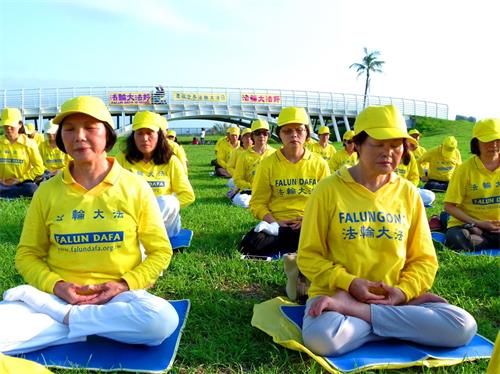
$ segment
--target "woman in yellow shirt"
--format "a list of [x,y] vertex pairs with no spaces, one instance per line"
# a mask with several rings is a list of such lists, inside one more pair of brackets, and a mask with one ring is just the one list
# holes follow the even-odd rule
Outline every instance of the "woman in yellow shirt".
[[349,130],[344,133],[343,138],[343,145],[344,149],[340,150],[340,151],[333,154],[328,163],[329,166],[332,173],[344,166],[348,167],[353,166],[357,163],[357,156],[352,138],[355,131]]
[[1,115],[0,126],[3,126],[4,135],[0,136],[0,197],[5,198],[32,197],[37,188],[36,182],[41,181],[44,171],[43,162],[36,143],[20,133],[22,122],[21,112],[16,108],[3,108]]
[[311,282],[304,318],[302,332],[304,343],[314,353],[326,356],[337,356],[353,350],[367,342],[390,338],[397,338],[428,345],[448,347],[457,347],[468,343],[476,333],[477,327],[474,318],[464,310],[449,304],[439,296],[429,293],[437,271],[438,265],[423,205],[415,186],[393,173],[407,149],[406,141],[413,141],[407,133],[405,120],[395,106],[368,107],[359,114],[354,125],[354,140],[360,161],[352,168],[343,168],[319,184],[306,205],[297,259],[298,268]]
[[278,118],[278,135],[283,144],[282,148],[261,161],[252,184],[252,196],[250,202],[250,209],[255,218],[261,221],[256,227],[246,234],[240,245],[240,251],[245,254],[269,256],[296,251],[301,230],[302,218],[306,202],[318,182],[330,174],[327,163],[319,156],[304,148],[304,144],[310,135],[309,118],[304,108],[288,107],[282,109]]
[[69,160],[69,156],[63,152],[57,147],[56,140],[56,134],[58,129],[58,125],[54,125],[51,120],[48,126],[46,132],[47,139],[39,145],[39,150],[44,163],[46,169],[44,173],[44,179],[48,179],[52,177],[58,173],[68,164]]
[[[248,149],[253,146],[252,131],[250,128],[245,128],[241,131],[240,138],[240,147],[239,147],[231,152],[227,165],[227,169],[229,173],[233,176],[235,172],[236,167],[242,154]],[[227,185],[230,189],[227,193],[228,198],[232,199],[238,191],[234,182],[234,178],[232,176],[228,181]]]
[[449,184],[444,200],[444,208],[451,216],[448,225],[445,245],[453,249],[462,250],[500,249],[500,243],[500,119],[486,119],[476,123],[473,129],[472,139],[470,145],[473,156],[457,168]]
[[[159,345],[176,330],[179,317],[170,302],[146,292],[170,263],[172,251],[152,190],[144,180],[122,168],[115,159],[106,157],[116,141],[113,119],[105,104],[97,97],[81,96],[66,101],[53,122],[60,125],[55,139],[61,150],[74,158],[63,171],[40,185],[32,200],[26,216],[15,259],[16,268],[29,285],[23,285],[7,290],[0,305],[0,352],[14,354],[32,351],[56,344],[83,341],[90,335],[98,335],[129,344]],[[142,261],[140,243],[145,249],[148,258]]]
[[318,143],[310,144],[309,148],[311,151],[318,154],[324,159],[328,162],[331,158],[336,152],[336,150],[329,142],[330,131],[328,126],[321,126],[318,131],[319,140]]
[[253,146],[249,147],[246,151],[242,153],[236,166],[234,173],[234,181],[237,192],[232,199],[233,204],[244,208],[248,208],[251,197],[251,192],[252,184],[256,171],[262,160],[275,152],[275,149],[271,147],[267,144],[269,136],[269,125],[267,121],[259,119],[252,121],[251,128],[251,135],[253,139]]
[[177,235],[181,229],[181,223],[180,208],[184,208],[194,202],[195,198],[194,192],[180,161],[174,154],[160,126],[159,115],[148,111],[137,112],[134,117],[132,127],[132,132],[127,139],[125,152],[119,155],[117,159],[124,168],[145,178],[152,188],[156,196],[169,238]]

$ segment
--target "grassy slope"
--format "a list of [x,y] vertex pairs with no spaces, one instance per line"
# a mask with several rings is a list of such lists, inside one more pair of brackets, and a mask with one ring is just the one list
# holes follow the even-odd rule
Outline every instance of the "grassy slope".
[[[174,299],[191,298],[192,307],[181,342],[173,372],[191,373],[212,372],[298,373],[306,372],[313,373],[322,372],[321,367],[308,357],[275,345],[270,337],[250,326],[253,305],[284,293],[285,276],[282,271],[282,262],[266,262],[240,261],[236,248],[241,237],[255,222],[248,211],[232,206],[224,196],[227,189],[224,180],[208,176],[211,169],[208,165],[213,153],[213,146],[185,146],[190,162],[190,176],[197,198],[196,203],[182,211],[183,226],[192,229],[195,233],[191,247],[183,253],[176,254],[168,271],[158,282],[153,292],[164,297]],[[493,340],[498,332],[500,309],[498,280],[500,259],[485,257],[467,257],[439,248],[440,269],[433,290],[452,302],[469,310],[478,320],[480,333]],[[0,201],[0,291],[21,283],[22,279],[13,268],[13,258],[28,201],[21,200],[13,202]],[[457,136],[464,160],[468,157],[468,142],[471,132],[471,124],[452,125],[437,131],[425,131],[422,143],[426,148],[439,144],[445,133]],[[392,371],[390,372],[483,373],[487,364],[485,360],[447,368],[428,369],[420,368]],[[442,206],[443,195],[439,195],[437,205],[427,213],[438,212]]]

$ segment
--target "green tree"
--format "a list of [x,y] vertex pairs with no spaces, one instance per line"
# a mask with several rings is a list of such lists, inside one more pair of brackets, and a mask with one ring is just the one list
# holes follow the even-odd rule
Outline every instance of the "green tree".
[[364,51],[365,55],[360,63],[355,63],[351,64],[349,68],[355,69],[359,76],[365,74],[366,76],[364,96],[363,109],[366,105],[366,101],[367,97],[370,87],[370,82],[371,78],[370,73],[373,72],[382,72],[382,67],[385,61],[378,60],[379,55],[380,57],[380,52],[376,50],[372,51],[368,51],[368,49],[364,46]]

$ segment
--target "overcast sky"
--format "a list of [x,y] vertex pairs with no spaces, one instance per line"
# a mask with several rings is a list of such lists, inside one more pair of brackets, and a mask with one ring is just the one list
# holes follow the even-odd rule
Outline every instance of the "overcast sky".
[[149,85],[211,87],[275,88],[363,94],[364,78],[358,78],[349,65],[362,59],[364,47],[382,52],[380,58],[385,61],[384,72],[373,76],[371,94],[434,101],[448,104],[450,119],[457,114],[479,117],[499,117],[500,58],[498,15],[498,1],[398,0],[323,0],[177,0],[0,0],[0,88],[24,88],[86,86]]

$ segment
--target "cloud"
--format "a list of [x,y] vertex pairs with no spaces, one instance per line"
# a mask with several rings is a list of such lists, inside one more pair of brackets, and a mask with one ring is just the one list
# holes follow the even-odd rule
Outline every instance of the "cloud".
[[143,0],[139,1],[133,0],[70,0],[74,6],[101,12],[106,13],[111,16],[124,17],[138,21],[150,25],[154,25],[172,31],[187,33],[204,34],[211,31],[207,27],[198,23],[193,23],[176,12],[169,2],[162,0]]

